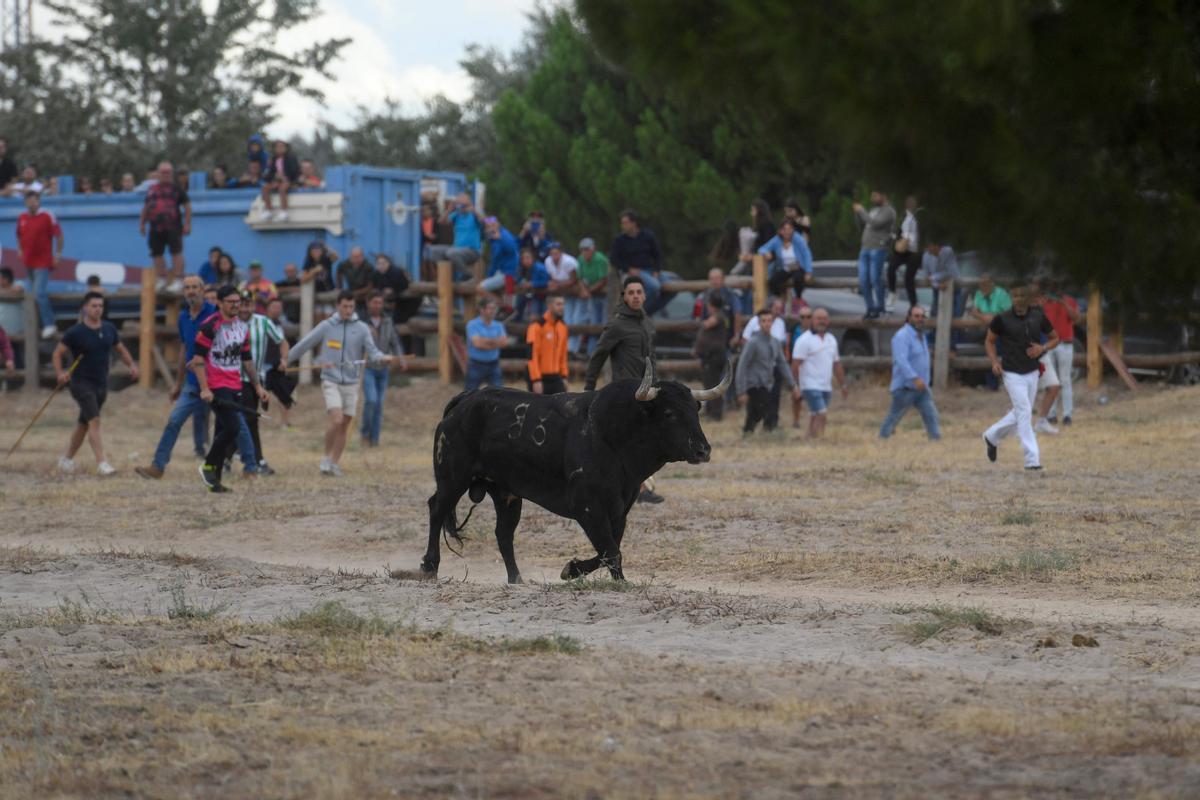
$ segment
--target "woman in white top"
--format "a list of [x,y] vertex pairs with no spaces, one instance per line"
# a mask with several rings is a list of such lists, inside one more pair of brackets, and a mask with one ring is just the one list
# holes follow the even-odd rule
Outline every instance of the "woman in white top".
[[915,281],[917,272],[921,264],[921,253],[919,241],[917,214],[920,210],[915,196],[909,195],[905,201],[905,216],[901,224],[900,235],[896,240],[889,258],[887,273],[888,296],[885,307],[890,310],[894,307],[898,267],[902,264],[906,265],[904,282],[909,308],[917,304]]

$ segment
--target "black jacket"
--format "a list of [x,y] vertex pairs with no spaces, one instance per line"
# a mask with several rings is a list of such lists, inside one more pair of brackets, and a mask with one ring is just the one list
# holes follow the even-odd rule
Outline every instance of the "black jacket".
[[658,241],[652,231],[642,227],[635,236],[631,237],[622,233],[616,237],[608,254],[610,263],[623,273],[631,268],[645,269],[656,273],[662,269],[662,256]]
[[[295,156],[289,152],[283,157],[284,163],[284,174],[289,183],[295,183],[299,180],[300,174],[300,168],[299,163]],[[276,158],[273,154],[269,159],[268,164],[264,177],[264,181],[271,182],[276,180]]]
[[654,361],[654,344],[655,330],[653,321],[640,310],[635,311],[621,303],[612,319],[607,323],[588,365],[585,382],[585,390],[594,390],[605,359],[612,359],[612,381],[627,379],[642,380],[645,368],[645,357],[650,357]]

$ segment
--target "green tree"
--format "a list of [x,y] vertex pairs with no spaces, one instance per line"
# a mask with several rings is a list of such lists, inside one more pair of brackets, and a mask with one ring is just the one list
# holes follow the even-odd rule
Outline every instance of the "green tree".
[[45,169],[88,174],[148,166],[155,159],[167,155],[179,163],[208,165],[243,150],[247,134],[261,129],[274,118],[272,102],[287,90],[320,100],[322,94],[309,83],[313,75],[329,76],[328,68],[347,40],[317,41],[297,53],[285,52],[278,44],[279,34],[319,14],[319,0],[222,0],[208,13],[199,0],[44,0],[67,35],[58,43],[36,42],[3,56],[9,79],[0,90],[3,123],[20,148],[22,158],[38,160]]
[[503,93],[490,115],[498,146],[495,165],[483,171],[493,208],[515,232],[528,211],[536,207],[546,212],[551,232],[570,247],[582,236],[595,236],[604,248],[616,232],[618,211],[626,207],[636,208],[661,240],[669,268],[689,276],[701,275],[710,265],[707,257],[729,221],[745,224],[750,201],[761,194],[777,209],[793,192],[810,210],[812,198],[823,198],[842,185],[828,150],[812,146],[800,135],[782,142],[768,131],[770,121],[754,114],[736,114],[693,104],[682,93],[650,91],[645,83],[611,67],[567,11],[551,12],[546,19],[541,61],[523,84]]
[[[1081,280],[1096,279],[1109,291],[1129,291],[1150,283],[1175,290],[1195,286],[1200,272],[1200,128],[1197,118],[1200,107],[1200,6],[1186,2],[1130,3],[1113,0],[1014,0],[950,4],[929,0],[898,4],[879,0],[844,0],[799,4],[780,1],[697,0],[688,4],[577,0],[577,8],[604,53],[650,85],[662,87],[653,104],[680,93],[693,105],[755,115],[769,122],[768,133],[782,145],[799,130],[811,133],[847,163],[861,164],[870,183],[918,192],[960,247],[985,247],[1032,263],[1033,252],[1053,252],[1058,266]],[[770,81],[749,80],[750,73],[772,76]]]

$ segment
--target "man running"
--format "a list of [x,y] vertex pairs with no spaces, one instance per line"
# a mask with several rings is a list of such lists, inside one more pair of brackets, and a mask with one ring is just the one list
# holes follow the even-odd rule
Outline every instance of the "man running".
[[320,341],[321,351],[318,361],[322,364],[322,389],[327,412],[324,454],[319,466],[320,472],[326,476],[341,477],[343,473],[338,463],[345,447],[349,428],[356,412],[363,360],[390,365],[398,361],[398,357],[386,355],[379,350],[368,326],[355,315],[355,298],[352,292],[343,290],[338,296],[336,314],[324,320],[294,346],[288,354],[287,362],[295,362]]
[[[1018,287],[1011,292],[1012,308],[994,316],[988,327],[985,347],[995,375],[1001,377],[1012,402],[1012,409],[983,434],[988,459],[995,463],[999,441],[1015,432],[1019,435],[1024,457],[1024,465],[1026,470],[1041,470],[1040,453],[1031,417],[1038,387],[1039,358],[1058,344],[1059,336],[1040,308],[1030,306],[1028,288]],[[999,340],[1002,357],[996,354]],[[1045,344],[1040,343],[1045,336]]]
[[[102,443],[100,413],[106,398],[111,353],[114,349],[127,367],[134,382],[138,381],[138,369],[126,347],[120,341],[114,324],[103,320],[104,298],[99,293],[88,292],[83,299],[83,321],[70,328],[52,352],[52,360],[59,386],[70,383],[69,391],[80,408],[78,423],[70,437],[65,454],[59,459],[58,466],[61,471],[69,473],[75,470],[74,457],[86,437],[96,458],[98,473],[103,476],[111,475],[116,471],[106,459]],[[72,372],[63,366],[63,356],[68,352],[80,361]]]
[[178,329],[181,342],[181,356],[175,388],[171,390],[169,397],[175,403],[156,449],[152,463],[147,467],[136,467],[136,473],[146,479],[160,479],[166,468],[181,429],[190,417],[193,421],[194,448],[198,456],[203,457],[206,453],[209,406],[200,397],[200,387],[196,377],[189,367],[195,352],[196,335],[202,322],[217,312],[216,307],[204,300],[204,287],[199,275],[189,275],[183,281],[184,308],[179,316]]
[[[201,399],[212,405],[216,421],[214,440],[199,472],[209,492],[222,493],[231,491],[220,482],[226,454],[239,435],[241,400],[241,375],[243,366],[252,361],[248,326],[238,315],[241,300],[237,288],[223,285],[218,291],[219,311],[205,320],[198,329],[191,368],[199,383]],[[246,371],[257,398],[266,401],[266,391],[259,385],[257,372],[251,368]]]
[[[646,358],[650,358],[653,366],[655,359],[654,349],[655,327],[653,321],[643,310],[646,299],[645,285],[640,275],[628,275],[623,282],[622,301],[603,331],[588,365],[585,378],[585,391],[594,391],[605,360],[612,360],[612,381],[625,380],[640,381],[644,375]],[[661,503],[665,499],[654,491],[653,478],[649,478],[643,485],[636,501],[648,503]]]
[[[255,313],[255,294],[249,290],[242,290],[240,294],[241,301],[238,312],[239,319],[247,325],[249,330],[248,338],[252,358],[250,364],[242,364],[240,403],[242,407],[241,413],[251,437],[254,463],[258,474],[269,475],[276,474],[265,459],[260,436],[257,411],[259,406],[259,399],[247,375],[252,370],[258,377],[258,384],[265,387],[266,360],[268,345],[273,343],[286,353],[287,344],[282,330],[264,315]],[[238,443],[234,442],[226,452],[226,461],[232,459]],[[263,398],[264,409],[267,401]]]

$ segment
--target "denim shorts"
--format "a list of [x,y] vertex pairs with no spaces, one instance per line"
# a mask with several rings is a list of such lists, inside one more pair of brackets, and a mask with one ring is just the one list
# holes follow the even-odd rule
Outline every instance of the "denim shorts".
[[816,414],[825,413],[832,397],[832,391],[826,391],[807,389],[802,390],[804,402],[808,405],[810,412]]

